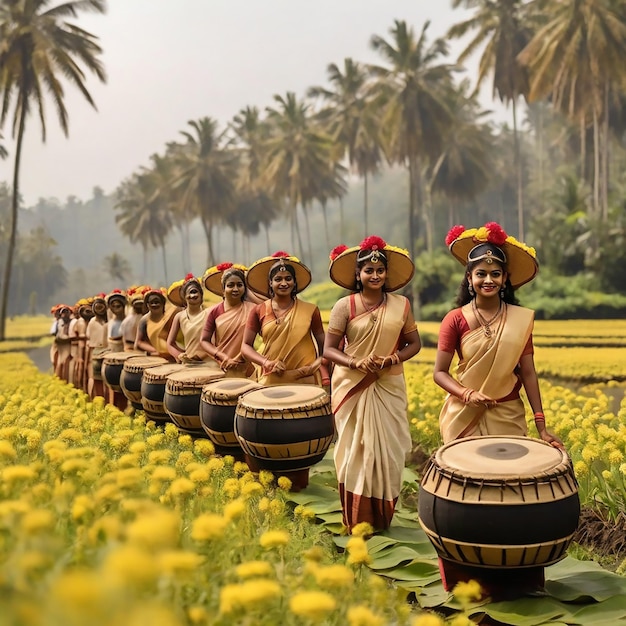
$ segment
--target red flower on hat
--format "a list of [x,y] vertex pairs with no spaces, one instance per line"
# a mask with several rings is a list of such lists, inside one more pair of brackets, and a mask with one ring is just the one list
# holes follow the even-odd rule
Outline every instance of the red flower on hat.
[[375,250],[379,249],[383,250],[387,245],[385,241],[381,238],[377,236],[369,236],[362,241],[359,245],[360,250],[368,249]]
[[498,223],[494,222],[489,222],[485,224],[485,228],[489,231],[488,237],[488,241],[493,244],[499,246],[504,244],[508,236],[504,230]]
[[122,294],[122,292],[119,288],[117,289],[113,289],[111,292],[111,294]]
[[285,258],[290,256],[287,252],[283,251],[278,251],[273,254],[272,253],[272,257],[277,258]]
[[188,273],[184,278],[184,282],[186,282],[190,280],[194,279],[194,277],[193,273]]
[[232,267],[233,265],[233,263],[227,262],[217,265],[216,268],[217,270],[222,272]]
[[333,261],[342,253],[349,248],[345,244],[341,244],[332,249],[329,255],[330,260]]
[[453,242],[467,229],[462,225],[454,225],[449,231],[445,238],[445,243],[448,247]]

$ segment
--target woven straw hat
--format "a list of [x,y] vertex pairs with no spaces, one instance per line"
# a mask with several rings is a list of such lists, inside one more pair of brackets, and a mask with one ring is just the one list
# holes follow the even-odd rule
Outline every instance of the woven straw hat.
[[388,245],[381,237],[371,236],[365,239],[357,246],[349,248],[344,245],[338,246],[331,251],[329,272],[331,280],[340,286],[352,291],[357,291],[356,279],[357,257],[360,252],[368,250],[374,252],[378,250],[383,251],[387,259],[387,274],[385,286],[386,291],[395,291],[403,287],[410,282],[414,275],[415,267],[406,250]]
[[445,241],[454,257],[466,267],[468,261],[468,257],[473,249],[480,244],[489,243],[501,249],[506,257],[506,268],[509,280],[513,288],[517,288],[531,281],[536,275],[538,271],[538,265],[535,248],[530,247],[510,236],[495,222],[489,222],[480,228],[466,229],[461,225],[454,226],[447,234]]
[[285,252],[279,251],[270,256],[260,259],[251,265],[246,276],[249,288],[255,292],[268,298],[271,297],[269,286],[269,274],[270,270],[275,263],[282,261],[286,265],[293,267],[295,274],[295,280],[298,288],[297,292],[300,293],[311,283],[312,277],[310,270],[296,257],[292,256]]
[[212,293],[221,297],[224,291],[222,283],[222,278],[225,272],[232,269],[239,270],[243,273],[245,278],[248,269],[246,266],[227,262],[208,268],[202,278],[205,288]]
[[202,293],[202,281],[191,273],[186,275],[184,279],[172,283],[167,290],[167,297],[172,304],[179,307],[186,307],[186,302],[183,292],[189,283],[194,282],[197,284]]

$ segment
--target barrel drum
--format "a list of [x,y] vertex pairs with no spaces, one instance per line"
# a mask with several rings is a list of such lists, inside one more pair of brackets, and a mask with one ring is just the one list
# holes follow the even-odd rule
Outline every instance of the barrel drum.
[[208,438],[213,442],[216,452],[223,455],[229,454],[238,458],[243,458],[243,451],[234,431],[235,413],[239,398],[245,393],[262,388],[257,382],[244,378],[226,378],[206,384],[202,389],[200,407],[200,418],[201,424]]
[[431,456],[420,484],[418,507],[419,521],[441,559],[463,566],[497,569],[534,568],[550,565],[563,559],[578,525],[580,510],[578,487],[571,461],[565,451],[539,440],[523,437],[486,436],[461,439],[445,444]]
[[322,459],[330,446],[334,436],[334,419],[328,394],[319,386],[304,385],[282,385],[272,386],[249,392],[240,397],[235,412],[235,433],[245,453],[251,457],[258,467],[278,474],[306,470]]
[[168,363],[147,368],[143,371],[141,383],[141,401],[146,417],[160,424],[172,421],[164,406],[164,397],[167,378],[169,375],[186,369],[185,365],[174,363]]
[[133,351],[120,351],[116,352],[110,352],[104,356],[102,367],[102,376],[105,383],[108,387],[114,391],[121,393],[120,379],[123,369],[124,363],[130,358],[145,356],[145,352]]
[[195,437],[206,438],[207,436],[202,426],[200,418],[200,405],[202,390],[205,385],[224,377],[224,372],[216,367],[192,365],[187,367],[183,370],[173,373],[167,377],[163,405],[172,421],[182,433],[189,434]]
[[128,359],[124,362],[122,372],[120,376],[120,386],[124,394],[128,400],[135,409],[142,409],[141,385],[143,373],[148,368],[169,363],[166,358],[155,356],[141,356]]
[[94,380],[99,381],[103,380],[102,372],[103,362],[106,355],[111,352],[108,348],[94,348],[91,355],[91,376]]

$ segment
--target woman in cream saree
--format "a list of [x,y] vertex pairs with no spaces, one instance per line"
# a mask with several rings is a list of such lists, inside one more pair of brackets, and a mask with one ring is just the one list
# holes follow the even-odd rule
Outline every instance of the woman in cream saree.
[[[360,522],[368,522],[376,531],[389,528],[401,488],[405,459],[411,448],[407,411],[407,397],[402,362],[417,354],[421,346],[409,302],[405,297],[387,292],[405,285],[413,274],[413,265],[403,252],[389,247],[380,238],[370,237],[358,247],[345,250],[333,260],[330,274],[334,281],[357,292],[338,301],[332,310],[323,355],[336,364],[331,381],[332,403],[337,432],[334,456],[345,527],[350,531]],[[404,270],[398,272],[398,264]]]

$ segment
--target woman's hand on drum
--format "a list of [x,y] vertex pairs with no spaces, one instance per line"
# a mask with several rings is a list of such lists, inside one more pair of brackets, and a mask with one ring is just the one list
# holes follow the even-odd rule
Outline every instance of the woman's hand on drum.
[[236,366],[240,365],[240,361],[232,358],[227,357],[222,360],[220,367],[225,372],[232,369],[238,367]]
[[557,448],[564,448],[564,444],[559,438],[548,431],[545,427],[539,431],[539,435],[542,440]]
[[265,372],[269,374],[272,373],[281,376],[286,369],[285,365],[282,361],[278,360],[271,360],[267,359],[263,364],[263,368]]

